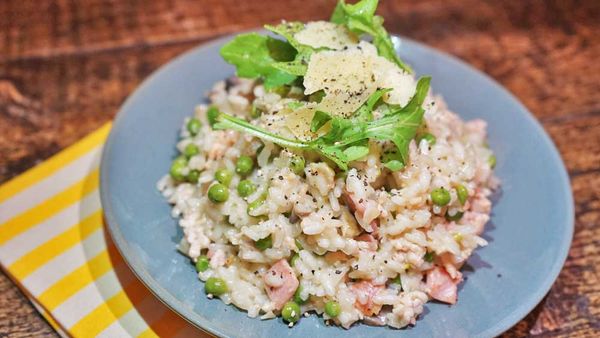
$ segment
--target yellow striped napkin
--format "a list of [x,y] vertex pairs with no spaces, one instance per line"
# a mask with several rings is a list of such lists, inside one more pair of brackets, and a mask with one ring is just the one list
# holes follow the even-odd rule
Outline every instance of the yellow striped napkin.
[[172,312],[149,292],[131,272],[116,249],[104,227],[98,189],[99,183],[99,164],[102,147],[111,125],[107,124],[82,140],[53,157],[0,187],[0,262],[5,272],[13,279],[32,301],[35,306],[54,328],[63,336],[86,337],[94,336],[113,337],[185,337],[207,335]]

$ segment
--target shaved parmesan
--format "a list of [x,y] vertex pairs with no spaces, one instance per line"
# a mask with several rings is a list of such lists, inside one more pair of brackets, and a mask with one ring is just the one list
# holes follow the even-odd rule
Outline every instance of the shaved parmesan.
[[377,86],[380,88],[388,88],[392,90],[383,96],[383,101],[390,104],[397,104],[402,106],[406,105],[415,92],[416,88],[416,84],[414,79],[410,74],[405,72],[396,65],[383,57],[375,56],[373,63],[373,72],[377,81]]
[[359,44],[339,51],[324,51],[312,54],[304,79],[305,94],[307,95],[323,89],[326,94],[316,108],[332,115],[347,117],[358,109],[378,87],[392,89],[383,96],[383,102],[405,106],[416,91],[416,83],[411,74],[405,72],[394,63],[378,55],[375,46],[362,40]]
[[372,57],[363,53],[360,49],[353,48],[343,51],[327,51],[313,54],[311,58],[304,78],[305,94],[310,94],[323,89],[326,95],[318,105],[318,109],[336,116],[348,116],[361,106],[377,88],[372,68]]
[[321,48],[323,47],[336,50],[340,50],[347,46],[356,45],[358,40],[352,33],[348,31],[346,27],[325,21],[308,22],[304,29],[294,35],[294,38],[300,43],[315,48]]
[[287,113],[285,121],[286,126],[295,137],[302,140],[306,141],[314,138],[315,134],[310,131],[310,127],[312,119],[316,111],[316,105],[311,103],[305,106],[295,110]]

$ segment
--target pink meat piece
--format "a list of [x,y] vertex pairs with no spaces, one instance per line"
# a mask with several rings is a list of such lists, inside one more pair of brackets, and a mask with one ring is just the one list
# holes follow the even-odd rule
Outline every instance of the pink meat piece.
[[[344,193],[342,194],[347,206],[349,207],[350,211],[354,213],[356,219],[361,223],[360,220],[364,218],[364,213],[368,207],[373,208],[377,208],[377,204],[374,200],[362,199],[363,198],[358,199],[351,193],[344,191]],[[378,228],[378,221],[376,217],[370,221],[367,227],[360,225],[368,232],[377,232]]]
[[272,287],[265,284],[266,291],[268,296],[274,304],[276,309],[281,309],[286,302],[291,299],[299,285],[299,282],[293,270],[285,259],[281,259],[270,268],[263,277],[266,284],[266,277],[268,274],[279,275],[283,280],[283,284],[278,287]]
[[373,302],[373,298],[377,295],[377,293],[386,287],[382,285],[375,285],[370,281],[363,280],[363,281],[353,284],[350,288],[352,292],[356,295],[356,300],[354,306],[359,310],[366,316],[372,316],[378,314],[382,306]]
[[450,304],[455,304],[457,299],[457,286],[459,282],[460,284],[460,279],[452,279],[445,269],[439,267],[435,267],[427,273],[427,280],[426,282],[429,289],[429,295],[434,299]]

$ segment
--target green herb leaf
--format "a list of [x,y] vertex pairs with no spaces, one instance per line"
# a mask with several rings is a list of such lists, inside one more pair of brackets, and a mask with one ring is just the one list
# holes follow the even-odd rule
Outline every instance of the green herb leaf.
[[346,157],[346,159],[348,162],[360,159],[364,157],[369,154],[369,150],[368,146],[351,146],[347,148],[343,151],[343,152]]
[[331,17],[330,21],[338,24],[342,24],[352,31],[358,34],[367,34],[371,36],[373,40],[373,44],[377,49],[379,55],[395,63],[401,68],[407,72],[412,72],[409,66],[404,63],[399,57],[395,51],[393,44],[389,35],[383,25],[383,18],[374,14],[378,4],[378,0],[361,0],[354,4],[347,4],[342,0],[339,1]]
[[415,94],[406,106],[381,118],[370,123],[367,132],[367,137],[379,140],[390,140],[395,144],[398,149],[401,160],[404,165],[408,162],[408,147],[410,142],[416,135],[417,130],[421,124],[424,111],[425,110],[421,107],[428,92],[431,77],[423,77],[418,81]]
[[269,54],[273,60],[280,62],[290,61],[294,60],[297,53],[296,49],[292,45],[287,42],[267,36],[267,40],[266,42],[268,50],[269,50]]
[[324,112],[320,111],[316,111],[311,122],[310,129],[311,132],[315,133],[324,125],[333,118],[328,114]]
[[392,171],[397,171],[402,169],[406,166],[399,160],[391,160],[385,163],[384,162],[384,166]]
[[295,34],[303,30],[305,27],[304,23],[300,22],[287,22],[275,26],[269,25],[263,26],[267,29],[285,38],[288,42],[297,52],[297,53],[293,59],[286,62],[278,62],[273,65],[276,68],[287,73],[299,76],[304,76],[307,70],[309,60],[313,52],[320,50],[325,50],[326,48],[315,49],[309,46],[301,44],[294,38]]
[[[220,53],[225,61],[236,66],[238,76],[246,78],[263,78],[265,87],[271,88],[293,82],[296,78],[296,76],[281,70],[273,66],[277,61],[273,58],[273,54],[279,57],[289,57],[289,52],[282,49],[277,52],[273,51],[274,46],[283,47],[280,43],[273,42],[274,39],[254,33],[248,33],[239,35],[222,47]],[[271,43],[271,49],[268,48]]]
[[289,139],[280,136],[269,132],[242,119],[224,113],[220,113],[215,124],[213,125],[213,129],[218,130],[223,130],[230,129],[246,133],[264,140],[269,141],[284,147],[303,149],[309,148],[308,144],[302,141]]
[[274,67],[282,71],[298,76],[304,76],[307,70],[308,62],[313,51],[311,47],[300,44],[294,37],[296,33],[304,29],[304,24],[300,22],[291,22],[287,23],[283,23],[275,26],[269,25],[263,26],[267,29],[285,38],[296,51],[295,58],[286,62],[279,62],[274,64]]
[[391,91],[391,89],[378,89],[373,93],[361,107],[355,112],[354,116],[355,120],[359,121],[368,122],[373,120],[373,115],[372,111],[385,93]]
[[287,107],[292,110],[296,110],[304,106],[304,103],[297,101],[292,101],[287,104]]
[[[293,139],[288,139],[264,130],[242,119],[221,113],[212,128],[219,129],[231,129],[246,133],[277,144],[286,147],[313,151],[332,161],[342,170],[347,170],[349,162],[362,158],[368,154],[368,140],[392,141],[396,147],[395,155],[385,164],[392,170],[398,170],[405,166],[408,160],[408,147],[410,142],[415,136],[417,130],[421,124],[424,111],[422,105],[429,89],[430,77],[424,77],[419,80],[415,94],[406,106],[392,111],[380,119],[372,121],[360,121],[356,119],[347,119],[339,117],[333,117],[323,112],[316,113],[311,123],[311,130],[317,130],[330,120],[331,129],[325,134],[311,141],[304,141]],[[378,100],[375,95],[367,107],[373,108]],[[378,94],[380,98],[382,94]]]
[[271,25],[265,25],[264,28],[285,38],[290,44],[293,47],[298,51],[302,50],[304,48],[310,48],[310,47],[300,44],[294,37],[295,34],[303,30],[305,26],[303,22],[286,22],[275,26]]

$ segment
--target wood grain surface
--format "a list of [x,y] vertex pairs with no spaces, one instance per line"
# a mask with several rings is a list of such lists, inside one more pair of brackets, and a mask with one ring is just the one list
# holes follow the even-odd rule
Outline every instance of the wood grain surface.
[[[221,35],[285,19],[311,20],[328,18],[335,1],[279,0],[246,1],[242,0],[166,0],[162,1],[78,0],[1,0],[0,5],[0,182],[4,182],[49,157],[111,119],[122,102],[148,74],[178,54],[200,43]],[[536,336],[551,337],[600,337],[600,1],[524,1],[427,0],[411,1],[383,0],[380,10],[390,31],[424,42],[459,57],[496,79],[521,100],[541,122],[558,147],[570,174],[576,206],[576,231],[567,262],[553,288],[537,308],[504,335],[508,337]],[[0,274],[0,336],[21,337],[56,336],[50,328],[6,276]]]

